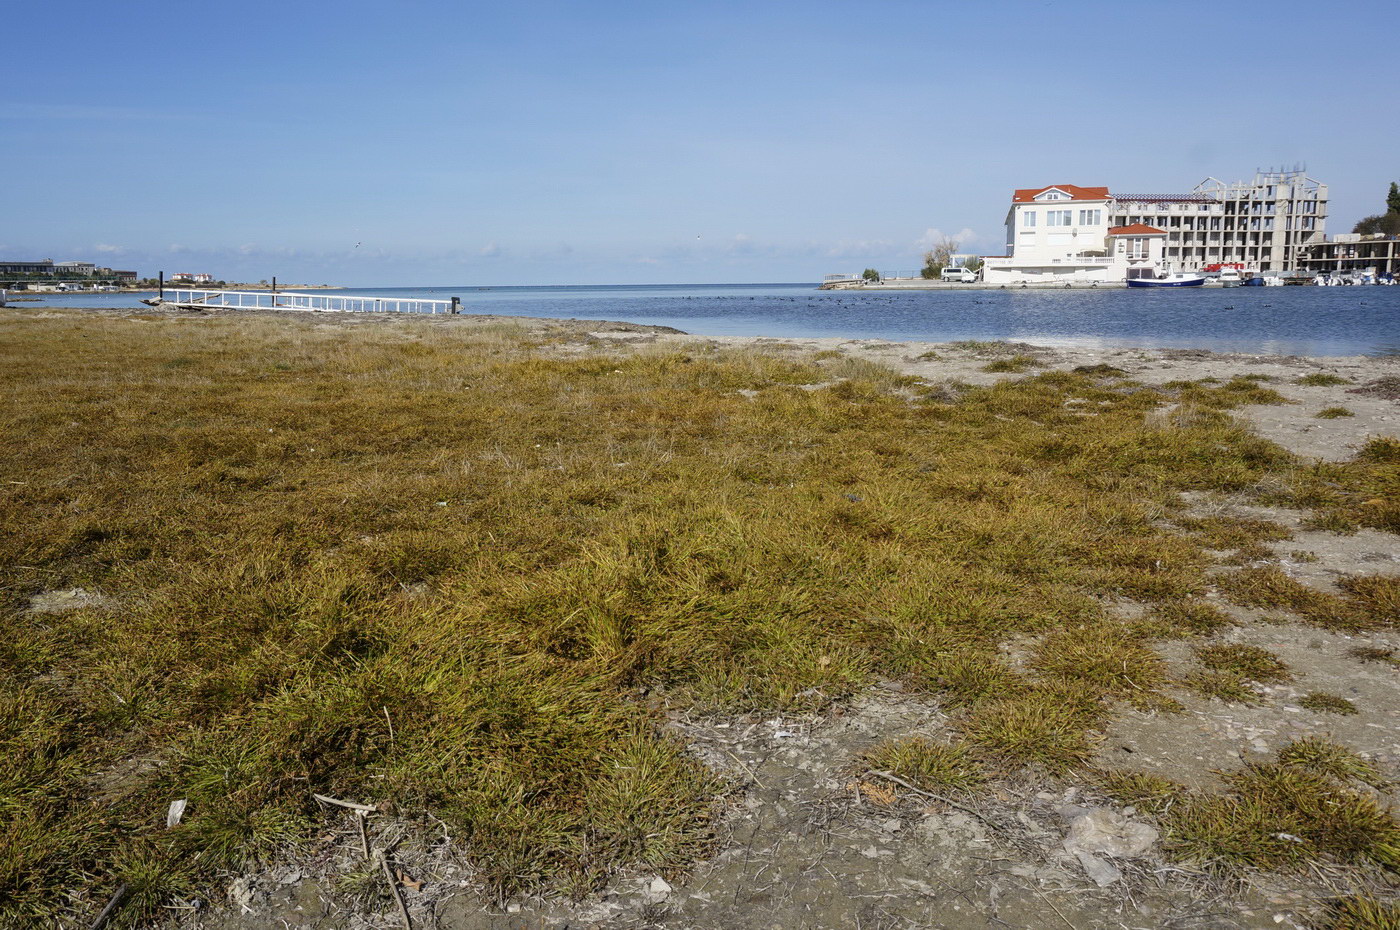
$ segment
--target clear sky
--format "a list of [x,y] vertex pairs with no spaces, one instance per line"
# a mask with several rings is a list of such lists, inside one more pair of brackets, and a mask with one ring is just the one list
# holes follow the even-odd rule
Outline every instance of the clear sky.
[[820,2],[359,2],[133,2],[51,0],[9,24],[0,107],[0,258],[86,260],[142,272],[207,271],[221,278],[357,285],[814,281],[826,272],[915,269],[930,237],[959,234],[967,250],[999,255],[1011,189],[1065,182],[1136,192],[1185,191],[1208,175],[1236,181],[1260,168],[1301,162],[1331,189],[1329,232],[1347,232],[1358,217],[1383,210],[1387,183],[1400,177],[1400,100],[1391,77],[1400,11],[1398,0],[1311,2]]

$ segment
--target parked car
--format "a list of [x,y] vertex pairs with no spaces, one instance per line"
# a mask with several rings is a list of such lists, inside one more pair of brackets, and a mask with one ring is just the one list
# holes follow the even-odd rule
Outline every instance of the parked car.
[[953,281],[963,283],[974,283],[978,280],[976,272],[970,270],[962,266],[944,267],[941,273],[941,280],[946,281]]

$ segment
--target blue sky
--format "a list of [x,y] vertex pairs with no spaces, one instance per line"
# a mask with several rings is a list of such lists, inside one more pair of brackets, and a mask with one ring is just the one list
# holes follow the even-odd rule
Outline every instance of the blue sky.
[[0,227],[0,258],[86,259],[142,272],[207,271],[224,278],[360,285],[811,281],[830,271],[915,269],[930,237],[959,233],[968,251],[1002,252],[1002,222],[1012,188],[1070,182],[1141,193],[1187,190],[1209,174],[1234,181],[1261,167],[1302,162],[1331,188],[1330,232],[1347,232],[1358,217],[1382,210],[1387,183],[1400,177],[1400,120],[1385,76],[1400,18],[1395,0],[1327,3],[871,2],[358,2],[91,2],[47,2],[25,21],[26,41],[7,44],[5,92],[0,98],[0,164],[8,181]]

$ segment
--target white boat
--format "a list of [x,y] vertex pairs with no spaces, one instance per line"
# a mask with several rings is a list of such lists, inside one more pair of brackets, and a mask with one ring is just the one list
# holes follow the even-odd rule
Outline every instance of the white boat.
[[1222,287],[1235,287],[1241,285],[1242,279],[1239,271],[1233,268],[1224,268],[1219,273],[1219,281]]
[[1127,286],[1131,288],[1164,287],[1194,287],[1204,285],[1206,279],[1203,275],[1178,272],[1166,276],[1149,278],[1129,278],[1126,282]]

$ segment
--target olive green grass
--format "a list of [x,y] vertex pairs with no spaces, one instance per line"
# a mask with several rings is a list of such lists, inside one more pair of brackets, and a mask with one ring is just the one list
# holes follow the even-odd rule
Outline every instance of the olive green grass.
[[1329,713],[1341,715],[1354,715],[1358,713],[1356,706],[1352,701],[1338,695],[1319,691],[1312,691],[1298,700],[1299,705],[1306,709],[1320,713]]
[[932,791],[952,788],[965,789],[977,786],[986,779],[985,770],[966,746],[950,745],[919,737],[885,741],[863,755],[861,761],[865,768],[892,774],[923,790]]
[[1352,383],[1352,379],[1327,373],[1313,373],[1294,379],[1294,384],[1305,386],[1333,386]]
[[1321,410],[1314,415],[1315,418],[1324,419],[1333,419],[1351,417],[1355,415],[1352,411],[1347,408],[1339,406],[1331,406]]
[[1374,647],[1361,646],[1348,649],[1348,654],[1364,662],[1374,662],[1400,668],[1400,656],[1396,656],[1397,650],[1389,647]]
[[1036,364],[1036,360],[1033,356],[1025,355],[1017,355],[1009,358],[996,359],[981,368],[982,372],[995,373],[1022,373]]
[[1321,922],[1317,925],[1319,930],[1400,930],[1400,902],[1382,900],[1370,895],[1352,895],[1329,902]]
[[1279,502],[1319,512],[1309,526],[1341,532],[1366,527],[1400,533],[1400,439],[1392,437],[1376,437],[1367,441],[1352,461],[1337,463],[1319,463],[1300,470],[1291,482],[1289,492],[1279,496]]
[[[348,326],[320,318],[4,312],[0,324],[0,764],[0,925],[88,924],[122,884],[130,893],[109,926],[130,927],[154,918],[173,897],[208,894],[215,875],[294,853],[325,830],[313,792],[393,805],[402,817],[438,816],[497,899],[544,887],[584,895],[620,869],[680,870],[712,849],[712,817],[727,787],[666,730],[667,713],[813,712],[893,676],[951,711],[955,743],[885,750],[887,763],[932,780],[964,777],[970,759],[991,777],[1031,765],[1061,773],[1086,764],[1115,709],[1171,687],[1151,641],[1215,631],[1227,621],[1200,600],[1218,579],[1201,544],[1169,526],[1184,490],[1238,493],[1291,482],[1298,462],[1230,419],[1228,410],[1271,393],[1248,380],[1162,391],[1063,372],[944,392],[862,360],[672,344],[625,351],[546,326],[406,318]],[[80,587],[112,600],[63,614],[30,613],[30,597]],[[1371,620],[1394,600],[1388,582],[1356,580],[1343,603]],[[1151,624],[1127,623],[1107,606],[1119,598],[1148,604]],[[1359,470],[1390,468],[1395,458],[1375,443]],[[1288,790],[1328,799],[1344,789],[1314,780]],[[183,822],[166,830],[163,813],[173,798],[189,799]],[[1010,641],[1034,643],[1022,664],[1009,660]],[[1390,479],[1358,470],[1344,489]]]
[[1312,738],[1288,745],[1278,752],[1274,761],[1250,764],[1237,771],[1221,773],[1227,789],[1224,794],[1193,793],[1172,806],[1162,819],[1165,829],[1164,846],[1173,856],[1226,873],[1258,868],[1281,871],[1302,870],[1313,864],[1370,867],[1392,872],[1400,868],[1400,824],[1369,788],[1378,782],[1374,766],[1342,747]]

